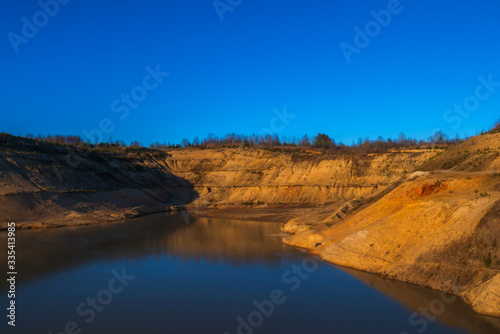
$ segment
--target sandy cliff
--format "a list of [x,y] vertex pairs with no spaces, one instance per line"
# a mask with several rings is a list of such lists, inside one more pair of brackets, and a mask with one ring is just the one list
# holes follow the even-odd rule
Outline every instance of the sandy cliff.
[[264,150],[243,148],[204,150],[200,149],[180,149],[167,152],[142,149],[116,149],[110,152],[79,151],[66,147],[8,136],[0,139],[0,222],[4,228],[7,221],[15,221],[21,226],[44,227],[118,220],[147,213],[162,211],[169,207],[189,204],[193,207],[209,207],[300,204],[321,205],[357,198],[372,196],[382,191],[428,158],[436,155],[437,151],[392,154],[362,157],[355,159],[351,157],[319,155],[315,152],[298,154],[272,152]]
[[373,155],[354,158],[349,156],[325,155],[312,152],[297,154],[282,153],[253,149],[225,149],[211,150],[188,149],[169,152],[172,156],[165,161],[172,173],[189,181],[201,196],[193,203],[198,206],[211,205],[217,206],[232,205],[239,205],[243,203],[282,204],[306,204],[323,205],[357,198],[374,196],[398,180],[404,175],[432,157],[436,156],[440,151],[423,151]]
[[[200,149],[191,148],[166,151],[138,149],[122,149],[105,152],[76,151],[65,147],[8,136],[0,139],[0,229],[9,221],[16,221],[19,227],[46,227],[114,221],[180,206],[226,213],[228,217],[289,222],[282,229],[292,235],[283,239],[287,244],[304,248],[330,262],[459,295],[478,312],[495,316],[500,316],[500,185],[500,132],[475,137],[449,150],[411,150],[380,154],[345,156],[304,150],[292,153],[250,148]],[[279,208],[286,208],[286,214],[279,213]]]
[[38,143],[32,140],[9,137],[0,139],[0,228],[5,228],[7,221],[15,221],[19,227],[54,227],[73,224],[86,224],[100,222],[121,220],[147,213],[165,211],[167,207],[190,203],[197,195],[190,183],[168,172],[165,165],[158,162],[168,155],[162,152],[135,152],[116,154],[78,151],[61,146],[44,143]]
[[[500,317],[500,174],[496,171],[500,166],[500,134],[489,134],[474,138],[442,154],[425,164],[421,169],[433,172],[415,172],[393,190],[373,203],[369,203],[358,210],[348,214],[332,226],[328,227],[323,224],[311,224],[307,230],[298,228],[296,223],[289,223],[285,230],[299,233],[284,239],[287,244],[304,248],[330,262],[340,265],[380,274],[384,276],[429,287],[461,296],[466,301],[478,312]],[[450,169],[433,171],[437,167]]]

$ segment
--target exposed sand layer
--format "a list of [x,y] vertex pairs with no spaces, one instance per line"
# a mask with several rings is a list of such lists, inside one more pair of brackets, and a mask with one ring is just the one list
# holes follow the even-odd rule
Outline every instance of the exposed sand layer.
[[190,202],[198,196],[190,183],[172,174],[161,161],[168,155],[159,151],[156,157],[149,153],[133,153],[111,154],[80,152],[61,146],[44,143],[38,143],[26,139],[13,138],[0,141],[0,229],[5,229],[9,221],[15,221],[18,228],[47,228],[71,225],[80,225],[123,220],[145,214],[169,210]]
[[[312,253],[331,263],[375,273],[391,278],[459,295],[479,313],[500,317],[500,174],[495,171],[499,165],[500,134],[476,137],[429,162],[424,168],[431,169],[435,165],[447,166],[459,156],[461,160],[451,169],[410,175],[406,180],[386,195],[371,203],[367,203],[357,210],[346,210],[346,215],[330,226],[321,222],[311,223],[289,222],[282,230],[295,234],[284,239],[287,244],[307,249]],[[462,157],[464,150],[468,150],[467,158]]]
[[0,139],[0,230],[10,221],[16,221],[18,228],[43,228],[117,221],[154,212],[189,209],[199,216],[222,217],[233,219],[287,222],[282,231],[293,235],[284,238],[285,243],[306,249],[332,263],[361,270],[459,295],[478,312],[500,317],[500,225],[497,221],[500,217],[500,132],[475,137],[449,150],[410,150],[381,154],[360,155],[355,157],[323,154],[316,152],[287,153],[245,148],[211,149],[180,149],[167,152],[146,150],[120,151],[105,153],[76,152],[65,147],[11,137]]
[[407,174],[441,152],[437,150],[400,153],[381,154],[355,157],[307,153],[293,154],[254,149],[232,149],[211,150],[189,149],[172,151],[170,158],[166,159],[166,163],[172,173],[191,182],[200,195],[193,204],[199,207],[216,207],[247,204],[274,205],[278,204],[325,205],[352,199],[375,196]]
[[5,228],[8,221],[15,221],[19,228],[42,228],[116,221],[151,213],[174,209],[188,205],[195,208],[258,207],[329,205],[351,199],[372,196],[381,192],[401,177],[407,171],[436,155],[440,151],[426,151],[396,154],[387,154],[353,159],[348,157],[321,155],[309,153],[298,154],[278,153],[257,149],[217,149],[213,150],[189,149],[174,150],[169,152],[145,150],[116,150],[110,153],[79,151],[66,147],[9,136],[0,140],[0,229]]

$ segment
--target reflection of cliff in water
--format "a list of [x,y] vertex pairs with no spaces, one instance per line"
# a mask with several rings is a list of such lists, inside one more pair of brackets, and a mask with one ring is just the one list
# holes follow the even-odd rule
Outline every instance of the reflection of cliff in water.
[[[495,333],[500,333],[500,319],[483,315],[473,312],[470,306],[466,304],[457,296],[452,302],[445,303],[444,300],[451,301],[452,295],[444,295],[444,299],[441,292],[394,280],[384,278],[378,275],[343,267],[341,269],[370,286],[376,289],[417,313],[421,310],[426,309],[431,316],[435,317],[437,321],[448,324],[457,328],[464,328],[467,332],[484,334]],[[416,332],[423,327],[421,324],[412,326],[408,324],[407,332]],[[418,321],[425,318],[420,316],[414,319]],[[445,305],[444,311],[440,306]],[[429,310],[436,310],[434,313]]]
[[280,235],[280,228],[279,224],[273,223],[234,221],[206,218],[199,218],[195,220],[193,225],[179,227],[174,233],[165,234],[163,238],[160,240],[169,254],[182,256],[215,259],[228,259],[236,262],[258,260],[266,259],[269,263],[279,259],[280,255],[284,252],[289,252],[292,250],[283,244]]
[[[282,254],[297,251],[283,244],[281,236],[272,236],[280,233],[280,225],[275,223],[252,222],[205,218],[189,219],[189,224],[179,215],[158,214],[140,218],[124,223],[97,225],[82,227],[67,227],[53,230],[29,231],[21,231],[17,233],[16,247],[18,271],[24,273],[18,277],[20,282],[26,279],[31,279],[60,270],[67,270],[85,263],[122,258],[139,258],[151,255],[180,257],[190,260],[224,261],[234,265],[251,263],[255,261],[264,262],[271,266],[276,265],[280,262]],[[0,245],[6,245],[7,234],[3,232],[0,236]],[[6,257],[0,257],[0,267],[6,267]],[[0,289],[7,288],[6,283],[1,282]]]

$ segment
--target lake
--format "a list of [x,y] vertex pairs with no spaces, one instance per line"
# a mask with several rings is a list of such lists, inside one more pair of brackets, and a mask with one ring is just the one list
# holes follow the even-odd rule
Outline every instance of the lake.
[[[122,223],[17,232],[16,328],[7,326],[7,280],[1,282],[2,333],[89,333],[93,334],[126,333],[288,333],[498,333],[500,329],[499,319],[476,314],[459,299],[439,292],[353,270],[338,268],[282,243],[281,225],[277,223],[234,221],[224,219],[194,218],[179,214],[156,214]],[[6,254],[6,232],[0,233],[1,253]],[[0,268],[6,268],[6,255],[0,258]]]

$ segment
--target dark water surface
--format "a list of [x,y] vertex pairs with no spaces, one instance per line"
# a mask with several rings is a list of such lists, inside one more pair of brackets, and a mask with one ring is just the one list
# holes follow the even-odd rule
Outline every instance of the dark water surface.
[[[310,257],[306,253],[283,244],[279,224],[271,223],[232,221],[220,219],[190,219],[188,225],[181,215],[161,215],[145,217],[124,223],[23,232],[17,232],[17,316],[15,329],[7,325],[7,280],[0,282],[1,333],[89,333],[93,334],[126,333],[288,333],[500,333],[500,319],[478,315],[458,299],[450,302],[450,297],[434,291],[352,270],[345,271]],[[1,253],[6,254],[6,233],[0,233]],[[6,273],[6,255],[0,257],[2,272]],[[414,313],[426,309],[426,315]]]

